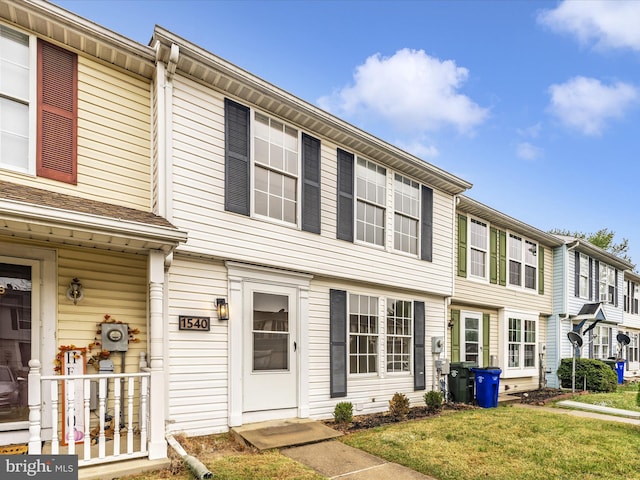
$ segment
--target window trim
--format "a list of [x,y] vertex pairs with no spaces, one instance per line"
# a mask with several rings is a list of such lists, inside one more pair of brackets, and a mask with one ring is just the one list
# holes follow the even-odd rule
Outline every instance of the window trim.
[[[354,155],[354,190],[353,194],[354,200],[354,214],[353,221],[354,241],[355,243],[386,251],[390,249],[388,238],[389,228],[389,220],[388,216],[391,212],[395,213],[392,205],[390,208],[389,191],[389,176],[392,171],[387,167],[360,155]],[[377,169],[384,169],[385,173],[383,185],[385,189],[383,197],[383,203],[378,203],[360,195],[358,185],[358,170],[360,161],[365,161],[365,168],[370,164],[375,165]],[[367,241],[368,240],[358,238],[358,206],[360,202],[383,210],[382,218],[383,222],[382,229],[382,245]]]
[[[617,285],[616,278],[617,280],[616,268],[608,264],[603,262],[599,262],[598,267],[598,301],[608,305],[616,305],[617,289]],[[610,285],[608,278],[608,273],[612,273],[614,277],[614,283]],[[603,299],[602,296],[601,288],[604,284],[606,292],[606,299]],[[613,288],[613,295],[610,301],[609,299],[609,291],[612,286]],[[604,269],[605,276],[600,271]]]
[[[414,346],[415,330],[414,326],[415,318],[415,301],[399,298],[385,297],[385,312],[388,312],[390,303],[393,302],[404,302],[408,303],[408,310],[411,316],[407,318],[410,335],[390,335],[387,329],[388,315],[385,313],[384,320],[384,368],[384,374],[396,377],[403,376],[413,376],[415,367],[413,364],[414,354]],[[408,353],[403,353],[402,356],[407,356],[407,360],[409,367],[407,371],[390,371],[388,368],[390,354],[387,348],[389,337],[398,338],[408,338]]]
[[[510,231],[506,231],[506,286],[512,289],[516,289],[534,294],[539,295],[539,271],[538,256],[542,247],[539,243],[521,234]],[[520,265],[520,277],[521,285],[511,283],[511,247],[512,237],[518,238],[521,242],[521,247],[520,252],[521,256],[520,260],[516,260]],[[534,273],[533,277],[535,282],[534,286],[530,288],[526,286],[526,266],[534,267]],[[534,255],[535,260],[532,264],[527,262],[527,243],[535,246],[536,253]]]
[[[9,171],[32,176],[37,176],[36,170],[37,170],[36,152],[37,142],[37,120],[38,108],[37,104],[38,90],[38,40],[36,36],[30,33],[17,28],[0,23],[0,27],[25,35],[28,39],[29,61],[28,65],[29,71],[29,83],[27,104],[28,110],[28,139],[26,168],[15,166],[0,164],[0,170]],[[24,104],[21,100],[16,99],[12,101],[17,101]],[[3,98],[12,99],[3,96]]]
[[[420,255],[422,242],[422,230],[421,226],[422,212],[422,184],[408,176],[396,171],[391,171],[392,181],[391,203],[390,216],[393,221],[391,230],[392,236],[392,248],[395,252],[416,258]],[[416,218],[410,214],[397,210],[395,201],[396,195],[396,177],[401,177],[401,179],[411,182],[412,188],[415,183],[417,195],[416,199],[418,210]],[[395,239],[397,231],[395,227],[395,222],[396,216],[416,221],[416,235],[415,242],[416,254],[412,253],[397,247]],[[405,232],[398,232],[403,236]]]
[[[593,335],[594,334],[592,346],[589,350],[589,358],[603,360],[605,360],[612,356],[612,343],[613,327],[609,325],[600,325],[595,326]],[[607,344],[601,342],[602,338],[601,332],[603,328],[608,330]],[[599,355],[600,356],[596,356],[596,347],[602,348],[606,346],[607,354],[604,356],[602,350]],[[597,343],[596,340],[600,340]]]
[[[543,342],[541,335],[541,325],[539,312],[533,312],[503,309],[499,315],[499,354],[503,367],[502,378],[533,377],[538,375],[539,361],[539,353],[540,343]],[[509,342],[509,321],[512,317],[521,320],[521,337],[518,343],[521,347],[520,355],[520,367],[509,367],[509,344],[515,342]],[[534,345],[534,366],[524,366],[525,360],[525,345]],[[527,321],[533,322],[535,330],[535,338],[533,342],[525,342],[525,326]]]
[[[477,280],[488,281],[489,279],[489,267],[491,251],[490,234],[491,224],[487,221],[468,215],[467,242],[468,268],[468,278]],[[485,236],[486,246],[484,252],[484,272],[483,276],[477,276],[472,273],[472,256],[471,254],[472,250],[481,251],[481,249],[477,248],[472,245],[472,229],[471,225],[475,222],[484,225],[485,229]]]

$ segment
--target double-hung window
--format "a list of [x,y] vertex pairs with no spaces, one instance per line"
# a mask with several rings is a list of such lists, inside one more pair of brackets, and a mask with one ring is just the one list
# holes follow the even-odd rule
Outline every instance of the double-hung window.
[[31,87],[31,74],[29,36],[0,25],[0,167],[26,173],[34,170],[34,158],[30,154],[29,132],[30,128],[30,109],[33,102]]
[[487,263],[488,229],[487,224],[472,218],[470,222],[469,245],[470,243],[470,276],[486,279]]
[[589,277],[590,271],[589,264],[589,258],[587,255],[580,253],[579,256],[579,294],[580,298],[589,298]]
[[513,286],[520,286],[532,290],[536,290],[537,286],[537,244],[531,241],[510,233],[508,250],[509,254],[509,284]]
[[378,372],[379,315],[379,304],[378,297],[355,294],[349,294],[349,374],[369,374]]
[[255,116],[254,141],[254,212],[258,215],[291,224],[296,224],[297,214],[297,196],[299,161],[299,150],[298,131],[278,121],[256,112]]
[[627,347],[627,360],[630,362],[639,362],[639,334],[629,334],[630,339],[630,343]]
[[356,194],[357,198],[356,209],[356,240],[380,246],[385,246],[386,187],[386,169],[366,159],[358,158],[356,166]]
[[75,184],[77,179],[77,55],[69,51],[7,27],[0,25],[0,168]]
[[615,268],[604,263],[600,262],[599,267],[599,301],[611,304],[615,304],[616,281]]
[[522,369],[535,368],[536,364],[536,352],[537,326],[536,320],[514,316],[509,316],[507,324],[507,366],[511,369]]
[[411,301],[391,299],[387,299],[386,332],[386,344],[387,372],[392,373],[408,373],[411,369],[411,362],[412,354],[411,350],[412,340],[413,310],[413,305]]
[[593,330],[594,334],[593,339],[593,359],[606,359],[611,356],[610,349],[611,336],[612,328],[598,325]]
[[395,174],[394,191],[394,249],[416,255],[418,254],[419,229],[420,213],[420,188],[418,183],[399,174]]

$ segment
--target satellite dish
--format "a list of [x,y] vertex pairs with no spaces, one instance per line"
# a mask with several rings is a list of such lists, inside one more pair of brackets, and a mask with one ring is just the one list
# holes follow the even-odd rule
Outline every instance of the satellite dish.
[[617,336],[617,341],[624,346],[628,345],[630,342],[630,337],[627,335],[623,333],[618,333]]
[[583,340],[581,335],[575,332],[571,331],[570,330],[567,334],[569,340],[574,346],[575,347],[581,347],[583,344]]

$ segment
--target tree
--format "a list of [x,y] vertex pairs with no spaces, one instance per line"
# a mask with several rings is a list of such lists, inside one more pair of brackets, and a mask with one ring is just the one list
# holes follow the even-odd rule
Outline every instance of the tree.
[[557,235],[569,236],[588,241],[590,243],[616,256],[633,264],[632,258],[628,255],[629,244],[628,246],[628,239],[624,238],[620,243],[614,243],[615,232],[605,228],[593,233],[575,232],[571,232],[567,230],[555,229],[550,230],[549,233]]

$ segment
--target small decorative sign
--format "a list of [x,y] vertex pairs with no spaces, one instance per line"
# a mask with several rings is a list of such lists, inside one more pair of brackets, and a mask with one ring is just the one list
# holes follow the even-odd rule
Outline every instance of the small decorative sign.
[[210,317],[179,316],[179,321],[178,325],[180,330],[210,331]]
[[[74,418],[67,415],[67,401],[68,396],[66,390],[71,381],[65,381],[63,384],[63,406],[64,404],[63,416],[64,420],[62,424],[63,435],[62,444],[66,445],[70,442],[79,443],[83,441],[84,435],[83,393],[84,391],[82,382],[72,382],[75,384],[74,397]],[[86,351],[83,349],[73,349],[64,351],[62,362],[62,375],[82,375],[86,373]]]

